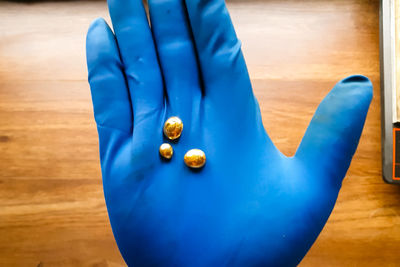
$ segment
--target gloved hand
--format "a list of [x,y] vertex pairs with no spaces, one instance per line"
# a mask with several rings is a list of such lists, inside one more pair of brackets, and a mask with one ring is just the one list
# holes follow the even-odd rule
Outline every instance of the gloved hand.
[[[293,266],[299,263],[318,236],[333,209],[340,187],[358,143],[372,96],[372,85],[365,76],[352,76],[339,82],[320,105],[294,157],[287,158],[277,150],[264,130],[258,105],[253,93],[241,48],[223,0],[149,0],[151,30],[141,0],[108,0],[109,9],[113,24],[115,36],[103,19],[96,19],[90,27],[87,37],[87,59],[95,116],[99,132],[101,162],[105,196],[112,228],[121,252],[128,266]],[[173,143],[174,155],[170,161],[162,160],[158,153],[159,146],[166,141],[162,131],[164,122],[171,116],[179,116],[185,125],[179,142]],[[203,149],[207,157],[207,164],[201,169],[195,172],[183,163],[184,153],[193,148]]]

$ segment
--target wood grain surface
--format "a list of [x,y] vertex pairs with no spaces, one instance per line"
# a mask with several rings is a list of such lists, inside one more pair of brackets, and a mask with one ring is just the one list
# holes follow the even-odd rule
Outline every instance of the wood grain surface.
[[[94,123],[85,62],[85,34],[90,21],[99,16],[108,17],[105,2],[62,2],[20,3],[0,2],[0,266],[124,266],[123,262],[113,238],[103,197],[96,128]],[[317,241],[303,261],[301,266],[400,266],[400,187],[385,185],[381,178],[379,70],[379,0],[371,0],[239,1],[228,2],[246,56],[255,91],[260,103],[266,128],[276,145],[288,156],[294,153],[318,104],[340,78],[359,72],[370,77],[374,85],[374,98],[359,147],[343,185],[337,204],[327,224]]]

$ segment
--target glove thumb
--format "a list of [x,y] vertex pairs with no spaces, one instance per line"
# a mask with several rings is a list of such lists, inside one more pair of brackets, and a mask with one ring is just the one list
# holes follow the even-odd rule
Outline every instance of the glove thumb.
[[348,77],[336,84],[336,85],[320,104],[306,132],[296,153],[295,158],[299,160],[309,169],[316,170],[319,175],[312,175],[312,177],[333,185],[339,187],[349,167],[352,158],[356,150],[373,94],[371,81],[366,77],[358,75]]

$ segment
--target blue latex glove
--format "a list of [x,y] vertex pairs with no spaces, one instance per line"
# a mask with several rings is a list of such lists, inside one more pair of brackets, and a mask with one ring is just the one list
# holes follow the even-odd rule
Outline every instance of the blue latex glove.
[[[149,0],[151,30],[141,0],[108,0],[109,9],[113,24],[115,36],[103,19],[97,19],[90,27],[87,37],[87,60],[95,114],[100,140],[100,153],[105,196],[113,232],[124,259],[131,266],[293,266],[299,263],[318,236],[333,209],[340,187],[358,143],[372,96],[372,85],[365,76],[352,76],[340,81],[320,105],[294,157],[288,158],[278,151],[264,130],[258,105],[253,93],[241,48],[223,0]],[[185,126],[179,142],[173,144],[175,154],[170,162],[161,160],[158,153],[159,146],[165,141],[162,133],[163,123],[171,116],[180,116]],[[207,162],[204,168],[194,172],[183,163],[184,153],[193,148],[200,148],[206,153]]]

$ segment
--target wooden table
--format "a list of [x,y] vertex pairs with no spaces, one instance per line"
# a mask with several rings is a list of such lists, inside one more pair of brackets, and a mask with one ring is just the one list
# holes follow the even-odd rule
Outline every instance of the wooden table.
[[[108,17],[105,2],[46,2],[30,4],[0,2],[0,266],[120,266],[124,264],[112,235],[103,198],[97,143],[97,135],[93,119],[84,55],[85,33],[91,20],[99,16]],[[351,166],[331,218],[315,244],[304,260],[301,266],[395,266],[400,264],[400,187],[385,185],[381,178],[379,68],[379,9],[377,0],[365,1],[358,0],[256,1],[229,1],[231,12],[241,39],[256,93],[260,102],[266,129],[278,147],[288,156],[294,153],[317,105],[339,79],[354,73],[363,73],[373,80],[375,94],[358,151]]]

